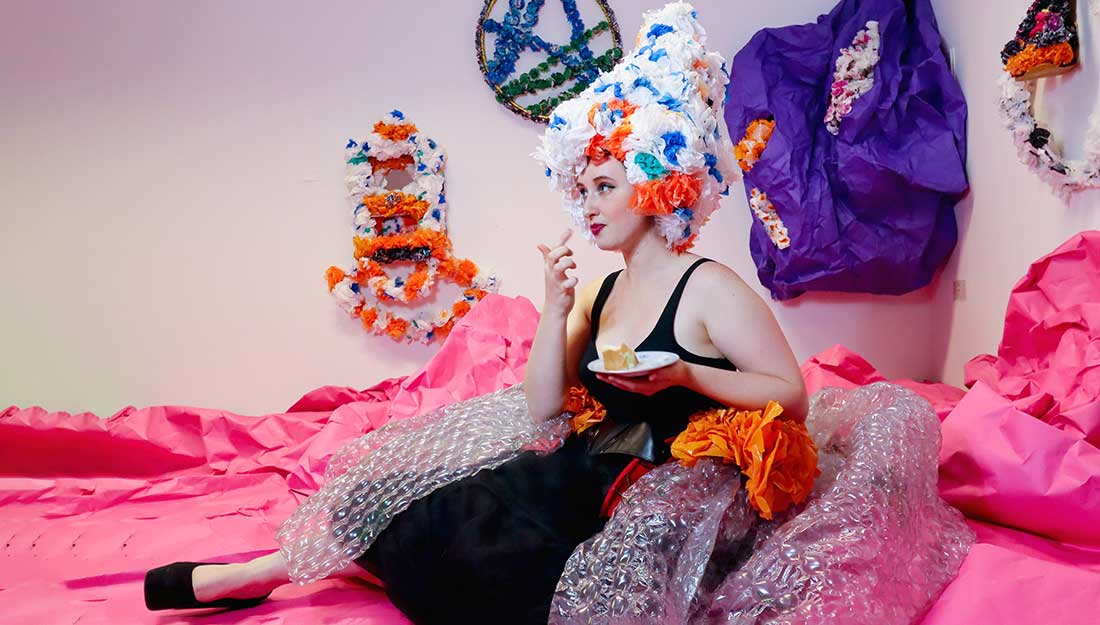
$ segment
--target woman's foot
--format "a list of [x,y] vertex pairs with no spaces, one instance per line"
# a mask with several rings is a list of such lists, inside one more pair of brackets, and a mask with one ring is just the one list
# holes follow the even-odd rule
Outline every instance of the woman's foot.
[[275,588],[285,583],[268,574],[260,567],[256,567],[252,561],[248,563],[198,566],[192,572],[192,585],[196,601],[207,602],[226,598],[239,599],[248,599],[267,595]]
[[200,608],[207,607],[236,608],[250,607],[263,601],[273,589],[288,582],[285,562],[278,551],[247,563],[231,564],[180,562],[150,570],[145,577],[144,589],[146,606],[151,610]]

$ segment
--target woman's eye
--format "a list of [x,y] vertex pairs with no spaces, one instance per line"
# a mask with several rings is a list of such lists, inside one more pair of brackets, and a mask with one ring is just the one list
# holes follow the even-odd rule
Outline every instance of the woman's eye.
[[598,186],[598,190],[602,192],[603,191],[613,189],[614,187],[606,183],[602,183]]

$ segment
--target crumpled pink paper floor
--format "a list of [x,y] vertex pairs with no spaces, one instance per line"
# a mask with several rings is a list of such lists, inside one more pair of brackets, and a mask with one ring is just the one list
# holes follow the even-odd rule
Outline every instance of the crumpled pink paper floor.
[[[12,407],[0,413],[0,504],[5,522],[0,525],[0,624],[232,623],[397,624],[408,623],[377,589],[353,581],[332,580],[306,587],[285,586],[259,607],[236,612],[146,612],[142,600],[143,571],[174,560],[242,561],[273,549],[274,530],[302,498],[318,486],[326,461],[343,443],[392,419],[405,417],[521,381],[538,314],[527,299],[487,296],[458,326],[436,356],[420,371],[404,378],[385,380],[364,391],[327,386],[308,393],[285,413],[250,418],[216,410],[171,406],[124,410],[108,419]],[[1100,591],[1100,454],[1090,420],[1079,407],[1097,405],[1096,392],[1079,392],[1077,381],[1093,379],[1072,367],[1072,357],[1062,353],[1052,373],[1041,355],[1033,357],[1021,373],[990,356],[970,392],[941,384],[897,380],[929,400],[942,420],[941,495],[967,515],[978,539],[957,577],[924,618],[923,625],[1023,624],[1095,625]],[[825,385],[849,387],[884,379],[870,364],[839,345],[808,360],[801,369],[811,392]],[[1001,352],[1025,333],[1027,341],[1062,345],[1047,335],[1064,327],[1012,321],[1012,303]],[[1081,314],[1076,317],[1072,350],[1095,350],[1098,346]],[[1093,235],[1066,243],[1078,260],[1091,258],[1100,247]],[[1035,266],[1017,289],[1059,291]],[[1100,283],[1075,295],[1081,301],[1100,302]],[[1051,400],[1027,401],[1052,379]],[[1041,316],[1045,310],[1032,302],[1030,310]],[[1062,311],[1075,305],[1059,299]],[[1072,426],[1059,416],[1070,412]]]
[[203,611],[149,613],[142,602],[142,581],[145,569],[173,561],[243,561],[274,549],[273,536],[280,522],[319,484],[328,458],[345,442],[386,422],[520,382],[539,315],[529,300],[490,296],[467,316],[428,365],[413,375],[381,382],[363,391],[327,386],[308,393],[285,413],[250,418],[218,410],[173,406],[126,409],[104,420],[90,414],[49,413],[39,408],[9,408],[0,413],[0,545],[0,623],[18,625],[221,623],[401,624],[409,622],[373,587],[344,580],[325,581],[308,587],[286,586],[275,591],[271,600],[250,610],[214,613]]

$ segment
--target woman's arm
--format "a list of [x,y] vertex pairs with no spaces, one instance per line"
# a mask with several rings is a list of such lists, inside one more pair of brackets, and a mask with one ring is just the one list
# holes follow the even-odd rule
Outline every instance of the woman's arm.
[[709,288],[703,289],[713,301],[703,309],[703,321],[709,338],[728,360],[737,365],[739,371],[732,372],[706,367],[691,366],[686,385],[725,404],[752,409],[764,407],[768,401],[775,401],[784,406],[784,416],[800,421],[805,419],[808,408],[808,398],[799,366],[786,338],[766,302],[731,270],[716,263],[711,263],[714,267],[704,275]]
[[[578,294],[575,304],[563,321],[555,311],[544,311],[533,343],[525,374],[525,387],[529,410],[533,417],[541,420],[553,417],[560,413],[567,389],[580,384],[579,373],[580,362],[589,339],[591,306],[601,282],[597,281],[589,284]],[[560,377],[554,375],[560,370]]]
[[567,317],[565,312],[544,306],[525,370],[524,387],[529,413],[537,421],[547,420],[560,412],[565,396],[565,367],[564,369],[567,323]]
[[565,244],[570,236],[566,233],[556,248],[539,245],[546,265],[546,298],[525,371],[524,386],[529,412],[535,420],[544,420],[560,414],[568,386],[578,382],[578,364],[589,336],[589,313],[597,284],[589,284],[578,297],[574,294],[577,278],[568,276],[565,271],[575,268],[571,250]]

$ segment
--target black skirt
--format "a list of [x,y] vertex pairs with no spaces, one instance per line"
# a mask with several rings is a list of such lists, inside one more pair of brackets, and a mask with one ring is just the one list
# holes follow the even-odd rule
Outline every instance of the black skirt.
[[589,455],[583,439],[571,436],[560,450],[546,456],[527,451],[510,462],[440,488],[400,513],[356,562],[382,579],[392,602],[417,625],[466,622],[545,625],[557,580],[574,548],[604,527],[599,513],[607,491],[632,458],[621,454]]

